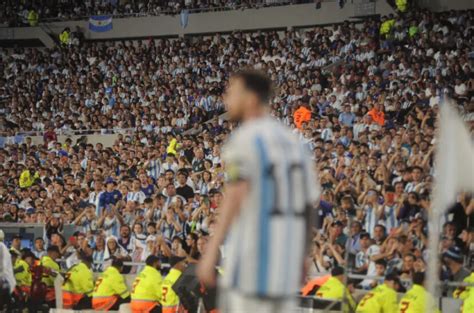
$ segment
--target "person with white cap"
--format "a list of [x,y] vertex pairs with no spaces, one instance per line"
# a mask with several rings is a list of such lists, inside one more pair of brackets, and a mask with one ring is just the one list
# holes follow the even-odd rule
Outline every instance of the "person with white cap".
[[15,288],[16,282],[13,272],[13,267],[11,259],[11,255],[7,247],[4,242],[5,236],[4,232],[0,229],[0,310],[2,310],[4,306],[8,304],[8,299],[10,299],[10,296]]

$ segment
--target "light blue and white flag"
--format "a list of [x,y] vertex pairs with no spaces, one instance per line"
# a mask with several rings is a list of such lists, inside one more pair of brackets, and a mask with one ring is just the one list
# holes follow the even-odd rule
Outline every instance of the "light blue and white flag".
[[104,32],[112,30],[112,16],[91,16],[89,20],[89,30],[90,30],[94,32]]
[[189,12],[190,11],[186,9],[182,9],[180,15],[180,24],[182,28],[186,28],[188,24]]

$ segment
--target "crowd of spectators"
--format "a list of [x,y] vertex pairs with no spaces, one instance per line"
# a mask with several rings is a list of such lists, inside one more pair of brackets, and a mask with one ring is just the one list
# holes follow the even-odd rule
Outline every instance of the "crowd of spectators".
[[10,26],[30,25],[28,14],[33,10],[41,20],[64,20],[85,19],[93,15],[135,16],[156,15],[166,14],[171,15],[179,14],[184,9],[194,12],[231,10],[293,4],[311,3],[315,0],[259,0],[255,1],[243,0],[85,0],[25,0],[21,1],[13,0],[5,0],[0,3],[0,20],[8,22]]
[[[318,27],[299,31],[239,33],[182,39],[162,39],[131,43],[86,43],[82,46],[54,50],[20,49],[1,52],[0,96],[3,100],[1,130],[8,135],[0,152],[0,222],[45,223],[46,235],[34,242],[33,253],[41,257],[46,245],[58,245],[68,265],[76,263],[78,250],[92,255],[96,262],[108,261],[112,255],[127,260],[142,261],[150,254],[186,256],[191,263],[199,258],[219,216],[219,205],[226,176],[219,150],[236,125],[218,116],[223,110],[222,92],[229,74],[237,68],[249,66],[268,72],[278,89],[269,106],[272,115],[293,129],[312,150],[322,186],[322,193],[309,261],[311,275],[344,266],[354,273],[380,275],[396,271],[406,278],[426,268],[427,218],[431,203],[436,117],[444,95],[454,98],[460,112],[472,131],[474,118],[473,85],[473,11],[434,13],[416,10],[403,16],[369,19],[358,25],[349,22],[331,27]],[[463,280],[459,272],[463,264],[471,265],[474,248],[474,198],[464,192],[447,212],[444,222],[440,252],[445,255],[443,277],[449,280]],[[74,130],[89,131],[97,129],[107,132],[114,129],[120,134],[112,147],[80,141],[57,142],[56,134]],[[44,131],[45,145],[34,145],[28,137],[17,143],[16,131]],[[74,224],[78,233],[66,240],[61,234],[65,224]],[[358,282],[360,288],[372,288],[377,281],[369,279]],[[119,132],[129,128],[134,129],[131,134]],[[104,265],[96,264],[95,269],[100,271]]]

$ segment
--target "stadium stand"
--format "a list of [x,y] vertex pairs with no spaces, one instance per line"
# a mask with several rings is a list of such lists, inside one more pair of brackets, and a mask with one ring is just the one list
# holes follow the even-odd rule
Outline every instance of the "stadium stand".
[[[430,208],[433,177],[433,156],[438,108],[445,94],[456,100],[460,112],[472,132],[474,128],[473,23],[474,11],[453,11],[436,13],[425,10],[412,10],[406,14],[369,18],[360,23],[347,23],[296,30],[218,34],[186,38],[104,42],[88,42],[51,49],[1,49],[0,109],[0,223],[44,224],[45,234],[27,243],[18,236],[5,238],[9,248],[19,252],[30,265],[50,254],[46,247],[58,246],[62,272],[79,263],[83,255],[93,258],[93,272],[101,273],[116,259],[126,262],[122,272],[135,275],[143,269],[145,260],[151,255],[157,255],[163,263],[179,264],[178,256],[196,264],[215,228],[226,177],[225,166],[221,161],[221,147],[236,125],[226,120],[222,94],[229,75],[237,68],[251,67],[268,73],[278,89],[270,104],[271,115],[293,129],[312,151],[323,190],[317,212],[311,253],[308,257],[309,277],[324,275],[342,267],[352,274],[367,275],[351,281],[348,290],[373,290],[386,274],[397,274],[401,279],[397,291],[410,288],[408,281],[426,268],[427,216]],[[449,210],[443,225],[441,246],[444,262],[442,280],[459,283],[471,275],[474,251],[474,197],[464,192]],[[159,1],[134,2],[129,6],[107,7],[102,13],[158,13],[165,10]],[[78,10],[41,12],[40,16],[80,16],[98,10],[85,2]],[[102,134],[115,134],[117,139],[109,146],[88,144],[88,139]],[[459,297],[460,292],[454,287],[445,287],[444,296]],[[238,1],[215,1],[212,5],[233,7]],[[80,139],[57,142],[59,136],[80,135]],[[209,2],[192,1],[196,8],[208,7]],[[73,225],[74,233],[65,237],[65,225]],[[42,136],[44,144],[35,143],[29,136]]]
[[242,10],[246,9],[293,4],[312,3],[316,1],[312,0],[258,0],[254,1],[238,0],[177,0],[167,1],[169,0],[121,1],[116,0],[108,1],[98,1],[90,0],[86,1],[68,0],[19,1],[13,1],[7,0],[0,4],[1,19],[8,22],[9,26],[36,26],[38,20],[44,21],[65,20],[73,20],[88,19],[90,15],[109,15],[125,17],[139,16],[172,15],[179,14],[183,9],[195,13],[210,11]]

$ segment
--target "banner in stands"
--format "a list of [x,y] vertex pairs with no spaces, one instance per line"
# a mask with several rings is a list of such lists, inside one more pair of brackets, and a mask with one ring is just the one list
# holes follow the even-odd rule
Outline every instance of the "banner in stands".
[[91,16],[89,20],[89,30],[93,31],[94,32],[104,32],[112,30],[113,25],[112,22],[112,17],[110,16]]

